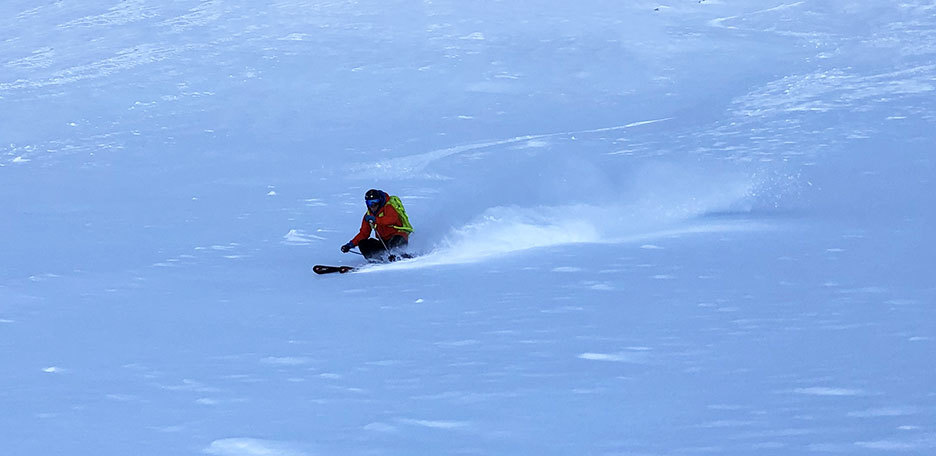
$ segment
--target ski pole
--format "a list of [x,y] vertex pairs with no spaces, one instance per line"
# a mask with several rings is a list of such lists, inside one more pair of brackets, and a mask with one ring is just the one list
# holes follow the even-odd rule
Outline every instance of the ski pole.
[[377,232],[376,225],[372,222],[370,222],[370,226],[374,231],[377,239],[379,240],[386,251],[389,252],[389,249],[386,244],[380,236],[379,232]]
[[388,255],[388,260],[392,262],[397,260],[396,255],[392,253],[387,245],[384,241],[380,236],[379,232],[377,230],[376,225],[372,222],[370,222],[371,227],[375,234],[375,237],[378,239]]

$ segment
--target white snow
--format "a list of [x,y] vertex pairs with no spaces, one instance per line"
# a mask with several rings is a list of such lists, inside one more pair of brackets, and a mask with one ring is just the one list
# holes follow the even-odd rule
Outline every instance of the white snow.
[[281,442],[250,438],[226,438],[213,441],[208,447],[203,450],[203,453],[218,456],[304,456],[310,454],[305,452],[293,449]]
[[403,424],[438,429],[450,430],[463,428],[469,425],[468,423],[453,421],[432,420],[412,419],[400,419],[399,422]]
[[[865,1],[501,2],[362,0],[239,2],[223,0],[0,1],[0,415],[2,454],[263,456],[463,454],[644,455],[936,454],[936,287],[936,198],[932,189],[936,171],[936,2]],[[369,187],[401,196],[416,231],[409,241],[413,259],[375,266],[338,249],[358,232]],[[362,266],[350,274],[315,276],[314,264]]]
[[642,363],[646,362],[646,355],[640,352],[636,353],[612,353],[608,354],[604,353],[584,353],[579,355],[578,357],[585,360],[618,362],[635,363]]
[[798,394],[822,396],[855,396],[865,394],[860,390],[844,388],[824,387],[808,387],[806,388],[799,388],[793,391]]

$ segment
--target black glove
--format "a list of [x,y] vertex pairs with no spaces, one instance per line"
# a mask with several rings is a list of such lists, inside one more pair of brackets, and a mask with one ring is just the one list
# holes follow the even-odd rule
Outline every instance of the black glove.
[[365,216],[364,219],[367,223],[371,225],[375,224],[376,220],[376,217],[372,215],[369,214]]
[[347,244],[342,245],[340,249],[342,253],[347,253],[351,250],[350,249],[354,247],[354,244],[351,242],[345,243]]

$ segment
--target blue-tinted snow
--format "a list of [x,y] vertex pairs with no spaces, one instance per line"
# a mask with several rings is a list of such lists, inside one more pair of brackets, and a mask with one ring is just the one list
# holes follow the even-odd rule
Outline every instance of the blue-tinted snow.
[[[757,454],[936,454],[936,346],[933,158],[936,118],[936,2],[787,1],[573,2],[120,0],[11,0],[0,7],[0,453],[14,455],[304,455],[523,454],[588,455]],[[375,186],[402,196],[417,231],[411,242],[421,258],[341,276],[314,276],[312,264],[359,264],[358,257],[337,252],[359,227],[364,190]]]

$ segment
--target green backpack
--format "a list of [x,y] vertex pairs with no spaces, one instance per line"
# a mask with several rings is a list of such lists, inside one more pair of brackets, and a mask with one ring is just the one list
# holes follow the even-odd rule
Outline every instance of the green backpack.
[[393,228],[410,233],[414,231],[412,226],[409,221],[404,207],[401,200],[398,196],[389,196],[388,200],[388,204],[392,206],[396,211],[398,213],[403,226],[393,226]]

